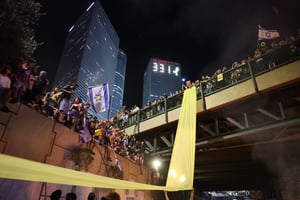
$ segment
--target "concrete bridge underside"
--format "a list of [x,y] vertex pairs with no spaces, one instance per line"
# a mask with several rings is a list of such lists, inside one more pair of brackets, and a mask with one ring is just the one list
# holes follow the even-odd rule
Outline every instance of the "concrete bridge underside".
[[[197,114],[197,132],[195,167],[194,182],[194,186],[199,190],[206,191],[247,189],[252,190],[278,190],[285,191],[299,188],[300,182],[300,89],[300,82],[296,82],[263,91],[251,96],[219,106],[213,109],[206,110]],[[170,158],[177,125],[176,121],[139,133],[137,137],[146,141],[151,150],[151,157],[158,157],[165,162],[165,166],[167,166]],[[161,173],[167,173],[165,170]]]

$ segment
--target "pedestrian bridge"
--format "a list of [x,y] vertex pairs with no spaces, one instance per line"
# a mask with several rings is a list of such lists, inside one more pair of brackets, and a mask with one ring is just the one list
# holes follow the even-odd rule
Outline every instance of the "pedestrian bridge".
[[[299,166],[300,160],[299,152],[300,132],[300,62],[299,55],[292,54],[289,44],[262,56],[258,59],[254,59],[198,85],[197,106],[196,151],[194,185],[203,190],[214,190],[261,189],[267,190],[277,188],[283,184],[288,185],[298,183],[300,179],[295,179],[294,174],[300,174]],[[143,108],[139,112],[129,115],[128,123],[117,122],[127,134],[135,134],[139,140],[144,140],[149,148],[148,156],[153,157],[158,157],[167,165],[169,161],[175,136],[180,109],[182,94],[180,93],[163,100],[152,106]],[[291,174],[284,174],[287,167],[292,166]],[[168,173],[162,169],[162,173]],[[236,78],[234,74],[239,74]]]

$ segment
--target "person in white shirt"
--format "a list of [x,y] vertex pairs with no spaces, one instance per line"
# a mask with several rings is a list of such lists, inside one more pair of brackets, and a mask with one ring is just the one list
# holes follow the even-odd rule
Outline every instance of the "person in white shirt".
[[9,76],[9,75],[11,72],[11,67],[7,65],[5,65],[0,72],[0,111],[6,112],[10,112],[10,111],[7,106],[7,103],[10,97],[10,94],[11,80]]

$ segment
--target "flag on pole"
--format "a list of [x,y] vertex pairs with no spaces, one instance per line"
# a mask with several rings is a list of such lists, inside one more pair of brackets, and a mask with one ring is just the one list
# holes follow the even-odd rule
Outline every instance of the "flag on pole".
[[259,25],[258,28],[258,40],[263,40],[267,39],[266,40],[279,38],[280,36],[279,32],[276,30],[268,30],[264,28]]
[[96,113],[101,112],[105,112],[109,107],[109,88],[108,83],[105,83],[98,86],[88,88],[88,95],[91,105],[93,109]]

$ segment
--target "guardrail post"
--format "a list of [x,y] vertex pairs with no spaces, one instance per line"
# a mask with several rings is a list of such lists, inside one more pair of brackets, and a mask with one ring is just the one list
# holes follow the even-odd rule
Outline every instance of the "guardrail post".
[[168,123],[168,116],[167,103],[167,98],[164,98],[164,103],[165,117],[165,122]]
[[257,83],[255,77],[255,75],[253,73],[252,67],[249,60],[248,62],[247,60],[247,63],[249,71],[253,84],[255,91],[258,92],[258,88]]
[[136,123],[138,134],[140,131],[140,109],[139,109],[136,114],[137,116]]
[[201,98],[204,111],[205,109],[206,111],[206,103],[204,93],[203,87],[203,83],[201,82],[200,81],[200,86]]

